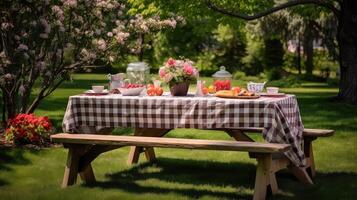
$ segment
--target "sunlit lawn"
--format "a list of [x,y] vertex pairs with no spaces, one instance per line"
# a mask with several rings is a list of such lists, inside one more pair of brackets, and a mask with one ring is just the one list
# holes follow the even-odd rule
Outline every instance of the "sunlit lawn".
[[[158,163],[154,164],[147,163],[142,158],[140,164],[132,166],[126,164],[129,148],[127,147],[104,154],[95,161],[93,165],[98,182],[92,185],[79,184],[65,189],[60,188],[66,157],[66,150],[62,148],[54,148],[42,150],[6,149],[0,149],[0,199],[190,199],[194,198],[207,199],[250,199],[253,193],[255,169],[255,161],[248,158],[247,153],[188,150],[166,149],[157,149]],[[309,83],[299,88],[284,89],[284,92],[293,93],[297,95],[305,128],[326,128],[336,130],[336,136],[320,139],[314,143],[317,168],[318,173],[313,187],[305,186],[296,181],[290,174],[284,172],[278,173],[278,182],[282,193],[272,199],[355,199],[357,195],[357,107],[339,103],[331,102],[329,98],[336,94],[337,89],[328,87],[322,84]],[[80,93],[97,83],[106,83],[105,75],[75,75],[73,81],[64,84],[39,107],[37,115],[47,115],[53,120],[59,132],[63,115],[67,104],[68,96]],[[227,135],[221,132],[193,130],[177,130],[170,132],[167,136],[174,137],[216,139],[230,139]],[[116,134],[128,134],[132,129],[117,129]],[[238,80],[235,84],[242,85]],[[254,137],[259,139],[259,134]]]

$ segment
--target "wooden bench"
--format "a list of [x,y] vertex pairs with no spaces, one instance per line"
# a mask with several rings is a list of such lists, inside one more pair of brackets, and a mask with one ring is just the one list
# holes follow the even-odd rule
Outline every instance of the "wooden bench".
[[63,143],[65,147],[69,149],[65,171],[62,184],[62,187],[66,187],[75,183],[78,173],[84,182],[88,182],[95,181],[95,177],[91,166],[91,162],[102,153],[108,151],[125,146],[154,147],[192,149],[212,150],[233,151],[240,151],[252,153],[258,162],[257,166],[255,182],[254,195],[253,199],[265,199],[267,191],[267,187],[271,189],[272,194],[277,193],[278,189],[275,173],[274,165],[272,162],[272,154],[278,153],[282,153],[290,149],[290,145],[286,144],[278,144],[251,142],[211,140],[185,139],[152,137],[132,136],[99,135],[93,134],[72,134],[61,133],[61,134],[51,135],[51,141],[58,143]]
[[[304,129],[303,133],[304,141],[304,151],[307,161],[307,165],[305,168],[307,172],[310,176],[312,178],[316,176],[316,172],[314,160],[313,149],[312,142],[318,138],[321,137],[328,137],[333,136],[335,132],[334,130],[316,129]],[[241,135],[236,135],[236,137],[241,137],[238,139],[245,141],[253,141],[243,133],[248,133],[262,132],[264,128],[238,128],[237,130],[241,131],[242,133]],[[301,176],[296,176],[299,177]]]

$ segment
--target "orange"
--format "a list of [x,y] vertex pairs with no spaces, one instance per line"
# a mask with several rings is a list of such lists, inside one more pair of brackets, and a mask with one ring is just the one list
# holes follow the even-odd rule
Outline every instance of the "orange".
[[155,92],[157,96],[161,96],[163,93],[163,89],[161,87],[157,87],[156,89],[155,87]]
[[206,95],[208,94],[209,90],[207,87],[203,87],[202,90],[203,94]]
[[208,92],[211,94],[215,93],[215,87],[212,85],[211,84],[208,88]]
[[156,89],[153,87],[148,87],[147,90],[147,94],[150,96],[155,96],[156,94]]
[[235,94],[238,94],[241,90],[241,88],[239,87],[234,87],[230,90],[234,91]]

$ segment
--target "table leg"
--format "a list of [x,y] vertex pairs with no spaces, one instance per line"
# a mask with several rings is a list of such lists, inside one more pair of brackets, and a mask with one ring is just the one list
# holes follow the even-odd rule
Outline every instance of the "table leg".
[[312,142],[313,141],[317,138],[311,137],[304,137],[304,151],[307,161],[307,169],[311,178],[314,178],[316,176],[316,172],[314,158]]
[[307,185],[313,185],[313,181],[312,180],[308,174],[305,168],[295,167],[297,166],[293,166],[289,168],[290,172],[301,182]]
[[80,176],[83,182],[84,181],[86,183],[94,182],[96,181],[95,177],[91,164],[89,164],[81,173],[80,171]]
[[[313,181],[312,181],[311,177],[314,177],[316,175],[312,148],[312,142],[315,138],[304,138],[304,152],[306,156],[307,160],[307,165],[309,165],[305,168],[297,167],[290,167],[289,169],[292,174],[301,182],[308,185],[313,185]],[[249,141],[254,142],[254,140],[252,139],[242,131],[241,130],[231,129],[226,129],[225,132],[238,141]],[[283,161],[284,157],[279,159],[274,159],[272,163],[277,162]],[[310,177],[306,169],[310,169]],[[250,154],[249,153],[250,157],[254,157],[255,156]]]
[[[139,160],[140,154],[143,152],[145,152],[145,157],[146,155],[147,160],[151,162],[156,160],[154,149],[151,147],[144,148],[142,147],[132,146],[134,147],[131,147],[127,163],[130,165],[133,164],[137,163]],[[140,128],[136,128],[133,135],[138,136],[158,137],[162,137],[163,136],[171,130],[169,129],[152,129]]]
[[130,150],[127,163],[129,165],[137,163],[139,159],[140,154],[143,150],[143,147],[132,146],[130,149]]
[[254,192],[253,200],[260,200],[265,199],[267,191],[267,187],[270,185],[272,189],[272,191],[276,193],[277,189],[277,185],[272,186],[271,181],[275,179],[275,173],[271,173],[271,166],[272,158],[271,154],[267,154],[269,155],[258,155],[257,158],[258,163],[256,173],[255,185]]
[[226,129],[225,132],[236,140],[239,141],[245,141],[254,142],[254,140],[252,139],[243,132],[244,131],[233,129]]
[[77,179],[78,173],[82,180],[86,183],[95,182],[95,176],[92,167],[91,162],[95,160],[100,154],[115,149],[119,148],[122,146],[100,145],[84,145],[64,144],[64,147],[69,149],[68,152],[67,162],[66,165],[62,184],[62,188],[75,184]]
[[80,156],[80,152],[81,150],[79,146],[71,146],[69,148],[66,165],[63,179],[62,184],[62,188],[75,184],[77,179],[79,163]]

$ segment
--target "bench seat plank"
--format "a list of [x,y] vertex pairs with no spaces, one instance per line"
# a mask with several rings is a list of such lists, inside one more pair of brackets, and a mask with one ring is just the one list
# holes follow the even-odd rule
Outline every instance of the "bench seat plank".
[[334,135],[335,131],[334,130],[320,129],[304,129],[303,135],[305,136],[312,137],[329,137],[333,135]]
[[61,134],[52,135],[51,138],[53,142],[62,143],[85,144],[109,145],[128,146],[156,147],[171,148],[196,149],[215,150],[238,151],[244,151],[258,153],[281,153],[286,151],[290,149],[290,144],[275,144],[269,143],[247,142],[212,140],[187,139],[169,138],[150,137],[132,136],[101,135],[91,134],[71,134],[63,133]]
[[[303,132],[303,135],[309,137],[329,137],[333,135],[334,135],[335,131],[334,130],[322,129],[307,129],[305,128]],[[238,128],[236,129],[245,132],[262,132],[263,130],[263,128],[254,127],[252,128]]]

